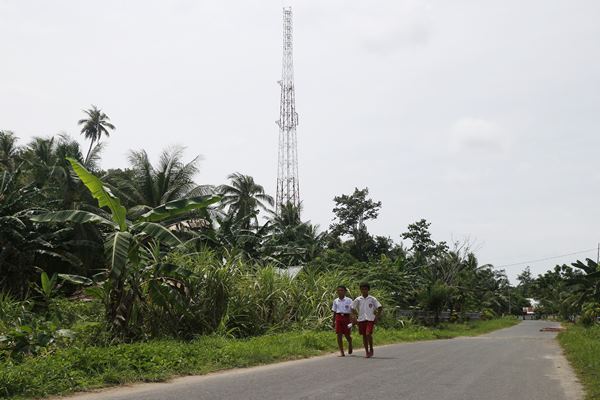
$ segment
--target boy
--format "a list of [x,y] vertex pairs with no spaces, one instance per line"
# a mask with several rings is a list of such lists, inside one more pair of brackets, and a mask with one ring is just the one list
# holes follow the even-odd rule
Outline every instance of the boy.
[[373,347],[373,337],[372,337],[374,326],[382,312],[382,306],[376,298],[369,295],[370,286],[369,283],[364,282],[360,284],[361,296],[357,297],[352,304],[352,311],[354,319],[358,321],[359,329],[359,334],[363,336],[363,342],[366,354],[366,358],[372,357],[374,352]]
[[348,354],[352,354],[353,350],[352,344],[351,331],[350,331],[352,299],[346,297],[347,288],[341,285],[337,287],[337,292],[338,298],[335,299],[332,306],[333,316],[332,327],[336,330],[338,346],[340,351],[340,356],[345,357],[342,337],[345,336],[348,342]]

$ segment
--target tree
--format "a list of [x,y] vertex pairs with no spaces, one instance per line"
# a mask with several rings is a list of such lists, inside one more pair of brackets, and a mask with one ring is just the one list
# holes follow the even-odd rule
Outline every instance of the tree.
[[447,252],[448,248],[447,244],[444,241],[437,243],[431,239],[431,234],[429,231],[430,224],[426,219],[422,219],[412,224],[408,225],[408,231],[401,235],[404,240],[411,240],[411,246],[409,250],[419,257],[428,258],[434,256],[443,254]]
[[19,149],[17,145],[17,138],[13,132],[7,131],[0,131],[0,167],[6,171],[13,172],[17,165]]
[[567,300],[571,293],[569,285],[568,287],[569,280],[577,276],[572,267],[565,265],[556,265],[553,270],[549,270],[543,274],[539,275],[534,281],[530,289],[532,296],[540,301],[540,307],[545,314],[553,314],[558,315],[567,320],[574,310],[572,306]]
[[317,227],[308,222],[301,221],[301,205],[296,206],[289,202],[280,206],[279,214],[273,214],[270,220],[270,228],[271,233],[268,239],[267,247],[272,254],[276,255],[279,260],[286,266],[292,266],[302,264],[315,258],[322,250],[324,246],[324,233],[318,233]]
[[134,215],[138,215],[162,204],[179,199],[201,195],[209,195],[213,189],[207,185],[197,185],[194,181],[194,177],[199,171],[198,165],[199,155],[188,162],[183,161],[184,147],[177,146],[163,150],[156,166],[152,164],[145,150],[130,151],[129,156],[130,168],[125,170],[112,170],[102,179],[113,187],[120,197],[124,199],[125,203],[132,207],[130,210]]
[[160,268],[159,262],[154,255],[163,246],[170,248],[180,246],[181,242],[174,233],[159,223],[165,220],[186,213],[192,210],[205,208],[209,205],[218,201],[219,197],[198,197],[173,201],[154,208],[133,221],[126,220],[127,211],[118,197],[114,196],[103,184],[101,180],[89,172],[76,159],[68,159],[75,172],[97,201],[100,208],[107,208],[110,212],[110,217],[82,210],[65,210],[40,214],[31,218],[33,222],[48,223],[75,223],[84,224],[93,223],[102,225],[110,232],[105,241],[107,279],[105,284],[107,288],[106,303],[108,320],[111,324],[114,332],[121,335],[127,334],[132,326],[131,319],[133,315],[132,306],[137,301],[141,301],[137,272],[146,267]]
[[425,310],[430,311],[434,313],[434,323],[436,326],[439,322],[441,313],[446,307],[451,297],[454,292],[453,288],[444,283],[436,280],[432,285],[428,286],[425,290],[420,293],[421,304]]
[[266,194],[263,186],[256,183],[251,176],[238,173],[234,173],[228,176],[231,184],[222,185],[217,188],[217,192],[222,196],[221,206],[228,209],[227,211],[230,217],[241,222],[242,228],[249,229],[253,226],[258,226],[258,215],[261,210],[267,211],[275,204],[272,196]]
[[68,135],[63,134],[56,137],[45,138],[35,137],[22,153],[22,157],[27,166],[28,178],[32,180],[37,187],[46,191],[52,200],[62,199],[61,208],[73,208],[76,201],[87,199],[85,191],[80,182],[71,172],[71,167],[66,158],[73,158],[84,164],[88,169],[96,169],[100,154],[101,146],[97,145],[93,148],[87,163],[84,162],[83,157],[79,143]]
[[519,282],[518,288],[519,287],[522,293],[523,297],[527,298],[531,297],[531,289],[534,283],[534,279],[532,276],[529,265],[522,272],[516,277]]
[[91,154],[94,143],[99,142],[102,136],[110,137],[110,131],[115,130],[115,126],[110,122],[110,118],[103,112],[94,105],[92,105],[92,108],[83,111],[88,117],[78,121],[78,125],[83,125],[81,132],[85,138],[90,140],[90,146],[84,161],[87,162]]
[[353,242],[351,246],[353,255],[362,261],[368,259],[370,249],[375,247],[375,243],[368,231],[365,224],[366,221],[377,218],[379,210],[381,207],[381,201],[377,201],[367,198],[369,192],[368,188],[361,189],[355,188],[354,192],[350,195],[343,195],[334,197],[335,206],[333,210],[334,215],[334,219],[330,227],[332,235],[337,236],[349,235],[353,238]]
[[64,229],[46,229],[33,225],[28,216],[48,200],[34,184],[20,185],[20,177],[21,171],[18,167],[14,172],[4,171],[0,176],[0,292],[7,291],[20,298],[26,296],[33,278],[39,276],[39,270],[46,270],[58,267],[64,272],[72,272],[81,266],[81,262],[70,250],[71,241],[73,237],[72,232]]
[[570,294],[565,301],[572,307],[576,307],[581,310],[584,304],[589,303],[600,303],[600,267],[598,263],[588,258],[585,263],[579,260],[571,265],[578,271],[571,276],[570,276],[567,282],[567,286],[570,292]]

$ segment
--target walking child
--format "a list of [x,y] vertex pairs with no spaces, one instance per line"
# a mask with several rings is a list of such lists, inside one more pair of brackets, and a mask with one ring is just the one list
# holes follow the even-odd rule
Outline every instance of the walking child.
[[376,298],[369,295],[370,285],[366,282],[360,283],[361,296],[357,297],[352,303],[352,311],[354,319],[358,321],[359,330],[359,334],[362,335],[366,354],[366,358],[372,357],[374,352],[373,347],[373,333],[374,327],[382,311],[382,306]]
[[340,351],[340,356],[344,357],[343,335],[348,342],[348,354],[352,354],[353,351],[351,333],[351,325],[352,301],[353,300],[346,296],[347,290],[345,286],[339,285],[336,290],[338,297],[333,302],[332,308],[333,316],[332,327],[336,330],[338,346]]

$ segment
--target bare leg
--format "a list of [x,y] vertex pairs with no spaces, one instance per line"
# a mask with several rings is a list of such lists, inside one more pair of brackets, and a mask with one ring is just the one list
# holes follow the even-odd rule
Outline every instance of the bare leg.
[[373,352],[373,339],[372,335],[368,335],[368,341],[370,349],[370,353],[372,356]]
[[368,358],[369,354],[368,339],[367,335],[363,335],[363,342],[365,350],[366,355]]
[[343,339],[342,341],[343,335],[344,334],[337,334],[337,337],[338,347],[340,351],[340,355],[343,356],[345,356],[344,352],[343,343]]
[[353,353],[352,338],[350,334],[348,333],[346,334],[345,335],[346,339],[348,342],[348,354],[352,354]]

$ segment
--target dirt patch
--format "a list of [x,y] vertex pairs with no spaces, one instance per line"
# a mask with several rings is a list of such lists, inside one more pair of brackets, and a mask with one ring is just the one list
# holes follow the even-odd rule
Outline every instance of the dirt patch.
[[541,329],[540,328],[540,332],[560,332],[565,330],[565,328],[561,327],[546,327]]

